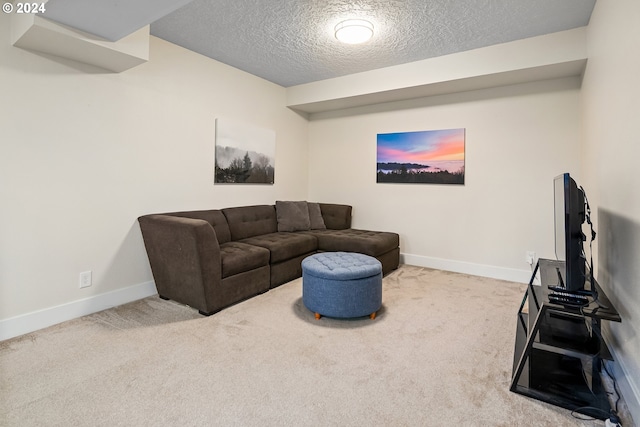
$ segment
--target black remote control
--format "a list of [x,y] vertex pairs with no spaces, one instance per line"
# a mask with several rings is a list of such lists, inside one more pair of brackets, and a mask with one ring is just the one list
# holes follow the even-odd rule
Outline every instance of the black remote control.
[[591,296],[593,292],[586,290],[576,290],[569,292],[564,287],[556,286],[548,285],[550,286],[547,286],[548,289],[557,293],[568,293],[573,296]]
[[588,298],[584,296],[563,292],[553,292],[548,295],[549,302],[563,305],[572,306],[576,306],[581,307],[589,304]]

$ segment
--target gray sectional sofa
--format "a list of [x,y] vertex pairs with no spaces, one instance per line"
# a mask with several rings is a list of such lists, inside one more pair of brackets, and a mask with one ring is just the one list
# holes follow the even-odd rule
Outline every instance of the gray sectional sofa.
[[357,252],[376,257],[381,263],[385,275],[399,266],[399,237],[397,233],[351,229],[351,205],[281,201],[274,205],[262,205],[226,208],[218,210],[207,210],[144,215],[138,218],[156,286],[161,298],[174,300],[197,309],[204,315],[210,315],[230,305],[264,292],[301,276],[301,259],[318,252],[327,251]]

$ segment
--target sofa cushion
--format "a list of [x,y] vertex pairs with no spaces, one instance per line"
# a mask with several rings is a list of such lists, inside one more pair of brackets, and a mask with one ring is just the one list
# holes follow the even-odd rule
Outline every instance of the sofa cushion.
[[316,251],[318,246],[317,238],[314,235],[305,233],[277,232],[253,237],[242,240],[242,243],[263,247],[269,250],[271,255],[270,263],[272,264],[288,260],[295,257]]
[[351,229],[344,230],[319,230],[306,232],[317,237],[318,241],[318,249],[321,251],[333,251],[356,252],[372,256],[377,256],[387,252],[399,246],[399,237],[396,233]]
[[352,207],[348,205],[319,203],[324,221],[327,229],[334,229],[336,230],[347,229],[351,228]]
[[319,229],[326,229],[326,225],[322,216],[321,209],[319,203],[307,202],[308,209],[310,222],[310,229],[314,230]]
[[220,245],[221,260],[222,268],[222,278],[224,278],[265,266],[269,265],[270,254],[268,250],[262,247],[247,244],[239,242],[229,242],[224,244]]
[[181,217],[200,219],[207,221],[214,228],[219,245],[220,244],[228,242],[231,240],[231,235],[226,218],[220,210],[201,210],[199,211],[190,211],[167,213],[166,215]]
[[275,208],[273,205],[259,205],[255,206],[238,207],[222,209],[222,211],[227,220],[229,227],[231,236],[231,240],[236,241],[255,236],[277,232],[277,224]]
[[289,232],[306,230],[310,230],[310,223],[309,210],[306,201],[276,201],[275,207],[277,216],[277,228],[279,232]]

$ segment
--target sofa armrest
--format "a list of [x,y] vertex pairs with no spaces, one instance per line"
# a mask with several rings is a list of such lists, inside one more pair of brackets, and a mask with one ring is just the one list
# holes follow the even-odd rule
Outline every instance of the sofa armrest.
[[216,294],[221,282],[221,260],[220,247],[213,227],[206,220],[158,214],[159,215],[146,215],[138,218],[151,268],[159,295],[188,305],[205,313],[209,313],[217,309],[220,304]]
[[323,219],[328,230],[329,229],[333,229],[338,230],[347,229],[351,228],[352,207],[349,205],[319,203]]

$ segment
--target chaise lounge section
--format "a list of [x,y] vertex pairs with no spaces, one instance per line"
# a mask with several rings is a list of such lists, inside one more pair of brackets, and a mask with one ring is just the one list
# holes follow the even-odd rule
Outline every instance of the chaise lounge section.
[[399,266],[399,237],[397,233],[351,229],[351,205],[298,202],[276,202],[276,204],[225,208],[220,210],[187,211],[145,215],[138,218],[157,290],[161,298],[174,300],[197,309],[202,315],[210,315],[226,307],[269,290],[302,276],[301,260],[312,254],[330,251],[357,252],[376,257],[382,264],[383,274],[387,274]]

